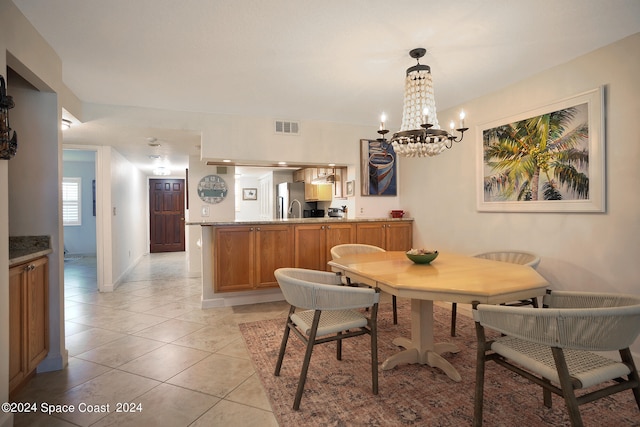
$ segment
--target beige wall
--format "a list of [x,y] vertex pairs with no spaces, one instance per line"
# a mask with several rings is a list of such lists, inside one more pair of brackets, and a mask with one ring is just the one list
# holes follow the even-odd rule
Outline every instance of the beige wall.
[[[590,290],[640,294],[640,190],[640,167],[640,127],[640,33],[530,78],[487,96],[472,101],[454,109],[465,108],[470,129],[464,141],[436,158],[424,159],[401,159],[402,167],[401,185],[403,192],[402,202],[416,217],[416,244],[445,251],[457,251],[469,254],[490,249],[520,249],[534,251],[542,257],[538,270],[552,285],[553,289]],[[607,209],[605,213],[490,213],[476,211],[476,151],[482,146],[476,135],[476,125],[507,117],[587,91],[605,85],[606,101],[606,189]],[[632,348],[637,359],[640,354],[640,340]]]

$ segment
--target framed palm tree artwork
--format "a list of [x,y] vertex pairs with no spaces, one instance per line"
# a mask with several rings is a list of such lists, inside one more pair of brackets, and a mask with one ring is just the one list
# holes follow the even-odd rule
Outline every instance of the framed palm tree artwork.
[[517,115],[478,126],[478,141],[483,141],[477,152],[478,173],[477,206],[479,211],[523,212],[605,212],[604,132],[603,87]]

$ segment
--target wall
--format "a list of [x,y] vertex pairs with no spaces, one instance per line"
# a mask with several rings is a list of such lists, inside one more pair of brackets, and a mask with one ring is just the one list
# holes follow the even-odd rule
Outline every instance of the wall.
[[95,162],[81,161],[63,161],[63,177],[81,177],[81,226],[64,226],[64,247],[68,255],[96,255],[96,217],[93,211],[93,182],[95,179]]
[[[415,245],[469,254],[490,249],[523,249],[538,253],[542,258],[538,271],[550,282],[553,289],[588,290],[640,294],[638,261],[640,254],[640,171],[637,165],[640,153],[638,116],[640,112],[640,33],[623,40],[464,105],[470,130],[461,143],[437,157],[424,159],[401,159],[403,170],[401,177],[402,203],[415,217]],[[476,211],[476,151],[483,145],[476,135],[476,125],[506,117],[582,93],[601,85],[605,85],[606,101],[606,177],[607,209],[605,213],[490,213]],[[640,340],[631,348],[636,358],[640,355]],[[440,114],[443,118],[454,115],[456,108]]]
[[[235,181],[235,192],[236,202],[235,219],[239,221],[248,220],[260,220],[260,206],[263,198],[268,197],[268,195],[263,194],[259,189],[259,179],[254,176],[249,176],[245,177],[238,177]],[[244,188],[254,188],[257,192],[257,200],[243,200],[242,192]]]
[[108,291],[117,286],[127,273],[149,249],[148,232],[148,182],[146,176],[114,149],[105,147],[109,151],[108,160],[105,165],[106,170],[110,172],[110,203],[105,204],[106,215],[110,215],[111,230],[107,235],[106,241],[110,239],[112,260],[111,268],[112,280],[111,284],[105,283],[105,290]]
[[9,88],[16,106],[10,111],[11,125],[18,134],[18,150],[14,158],[9,161],[9,234],[13,236],[38,235],[47,235],[51,237],[51,245],[54,250],[49,256],[49,337],[50,347],[47,357],[38,368],[38,372],[60,369],[66,361],[63,331],[60,320],[63,312],[61,305],[62,272],[61,265],[63,254],[58,249],[61,243],[59,199],[60,165],[61,158],[58,145],[59,121],[57,110],[58,101],[55,93],[39,91],[15,73],[11,72]]

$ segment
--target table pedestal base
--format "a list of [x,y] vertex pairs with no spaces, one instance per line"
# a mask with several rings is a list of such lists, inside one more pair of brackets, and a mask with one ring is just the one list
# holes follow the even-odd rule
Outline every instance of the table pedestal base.
[[450,378],[457,382],[461,382],[461,376],[453,366],[445,359],[440,355],[445,352],[456,353],[460,351],[455,344],[449,343],[433,343],[433,337],[432,333],[433,323],[433,301],[412,300],[412,339],[397,338],[392,341],[397,346],[404,347],[404,350],[390,357],[383,362],[382,366],[382,370],[389,370],[400,364],[406,363],[413,364],[417,363],[439,368]]

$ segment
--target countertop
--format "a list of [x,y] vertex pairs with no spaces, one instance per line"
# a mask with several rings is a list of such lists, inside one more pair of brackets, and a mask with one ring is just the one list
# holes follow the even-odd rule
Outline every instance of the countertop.
[[302,224],[325,223],[351,223],[374,222],[409,222],[413,221],[413,218],[341,218],[323,217],[321,218],[295,218],[271,220],[241,221],[215,221],[209,222],[205,221],[199,222],[187,222],[187,225],[214,226],[255,225],[291,224]]
[[53,252],[51,247],[50,236],[9,236],[9,267],[24,263],[49,254]]

